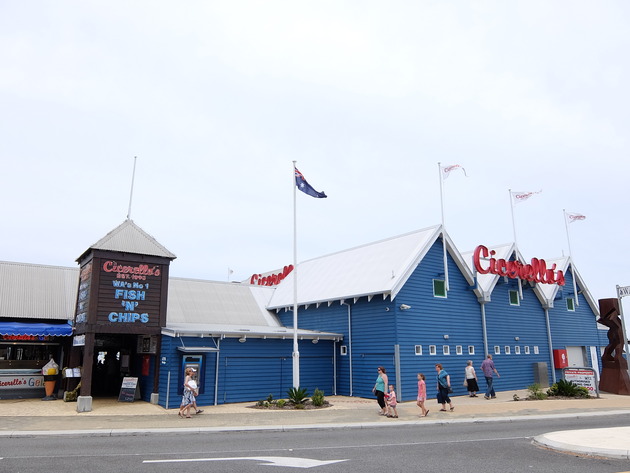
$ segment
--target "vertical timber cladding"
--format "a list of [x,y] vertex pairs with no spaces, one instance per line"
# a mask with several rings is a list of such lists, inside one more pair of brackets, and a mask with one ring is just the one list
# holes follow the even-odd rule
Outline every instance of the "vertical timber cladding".
[[162,258],[142,257],[137,259],[124,254],[127,258],[115,257],[115,255],[107,255],[94,259],[98,264],[98,284],[96,316],[94,321],[97,332],[106,333],[159,334],[165,324],[166,314],[166,295],[168,279],[168,267],[169,261]]

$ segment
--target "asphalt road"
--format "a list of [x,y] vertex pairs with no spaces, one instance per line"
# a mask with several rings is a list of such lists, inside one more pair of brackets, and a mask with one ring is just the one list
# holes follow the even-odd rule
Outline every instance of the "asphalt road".
[[269,471],[268,466],[290,470],[305,468],[326,472],[464,472],[505,473],[515,472],[592,473],[630,472],[630,461],[589,458],[549,451],[531,444],[534,436],[553,431],[630,425],[630,414],[621,416],[468,424],[453,424],[380,428],[317,430],[281,432],[247,432],[196,434],[160,434],[148,436],[103,437],[93,438],[86,437],[6,438],[0,444],[0,473],[85,472],[93,473],[148,472],[196,472],[242,472]]

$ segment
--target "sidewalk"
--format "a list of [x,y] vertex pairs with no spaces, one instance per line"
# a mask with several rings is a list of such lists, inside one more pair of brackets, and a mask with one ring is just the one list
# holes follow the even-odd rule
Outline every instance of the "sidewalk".
[[[100,436],[136,435],[257,430],[280,430],[324,428],[363,428],[388,425],[412,425],[474,422],[513,421],[546,417],[581,417],[599,415],[630,415],[630,397],[603,393],[599,399],[578,400],[513,401],[514,394],[523,400],[529,393],[525,390],[497,393],[497,400],[484,400],[483,396],[472,398],[467,396],[453,397],[454,412],[440,412],[434,398],[426,403],[431,412],[427,418],[419,418],[419,409],[414,402],[398,403],[399,419],[391,419],[378,415],[378,407],[375,400],[337,396],[326,397],[332,407],[315,410],[266,410],[252,408],[255,402],[202,407],[204,412],[186,420],[177,416],[178,409],[167,409],[138,400],[132,403],[119,402],[113,398],[95,398],[92,412],[76,413],[76,403],[35,399],[15,400],[0,400],[0,437],[55,435],[83,435],[87,433]],[[535,443],[553,449],[581,454],[630,459],[630,416],[629,427],[570,431],[546,433],[534,439]]]

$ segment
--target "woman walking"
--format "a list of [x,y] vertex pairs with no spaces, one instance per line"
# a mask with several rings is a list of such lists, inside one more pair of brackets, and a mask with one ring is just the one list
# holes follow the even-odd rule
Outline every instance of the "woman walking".
[[437,387],[438,391],[437,396],[437,402],[443,406],[440,410],[446,412],[446,403],[449,403],[450,411],[454,411],[454,407],[449,396],[449,391],[451,388],[450,375],[443,369],[442,365],[438,363],[435,367],[437,374]]
[[473,361],[468,359],[465,369],[465,383],[470,397],[477,397],[477,391],[479,391],[477,376],[475,370],[473,366]]
[[377,367],[378,376],[374,387],[372,390],[377,397],[377,401],[381,409],[380,415],[386,416],[388,412],[387,406],[385,400],[385,394],[388,384],[388,379],[385,368],[381,366]]

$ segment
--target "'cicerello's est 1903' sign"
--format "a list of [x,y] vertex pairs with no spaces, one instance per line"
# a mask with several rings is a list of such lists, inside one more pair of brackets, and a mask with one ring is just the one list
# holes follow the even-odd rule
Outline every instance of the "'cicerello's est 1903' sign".
[[[495,259],[496,252],[480,244],[474,251],[473,256],[473,264],[478,273],[483,274],[491,273],[500,276],[505,276],[511,278],[519,278],[525,280],[539,283],[565,285],[565,278],[562,270],[556,270],[556,266],[555,262],[549,269],[544,259],[532,258],[530,264],[524,264],[519,261],[508,261],[504,259]],[[487,260],[482,263],[482,259]]]

